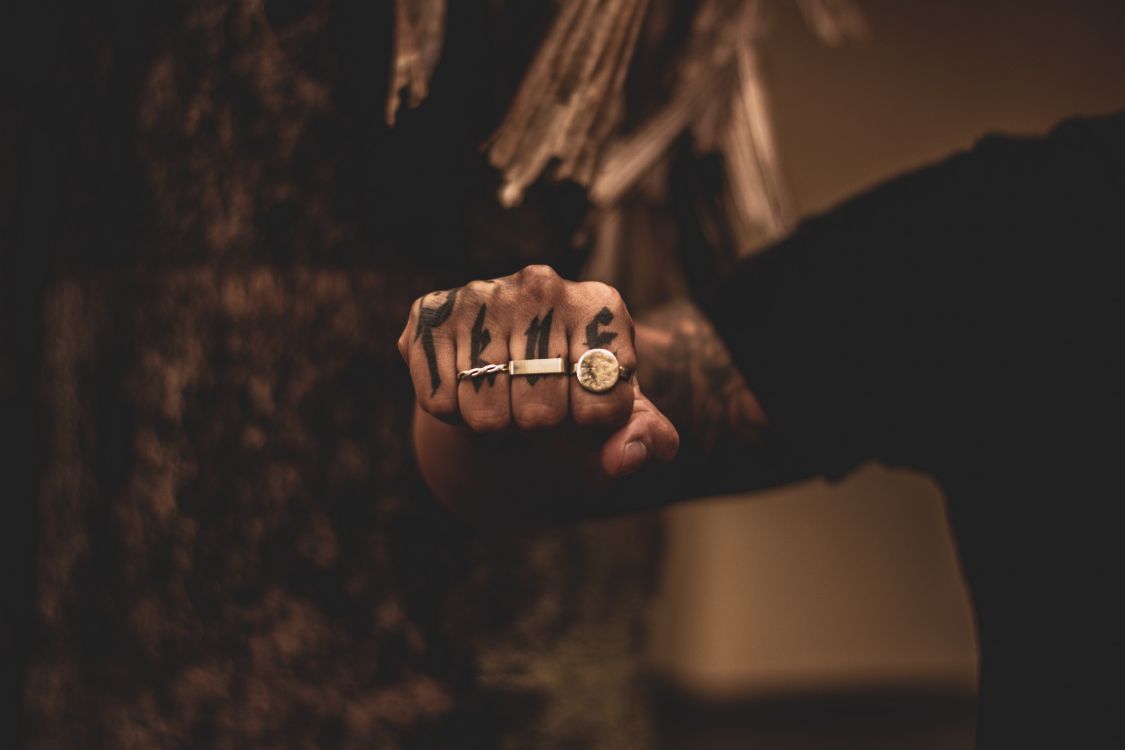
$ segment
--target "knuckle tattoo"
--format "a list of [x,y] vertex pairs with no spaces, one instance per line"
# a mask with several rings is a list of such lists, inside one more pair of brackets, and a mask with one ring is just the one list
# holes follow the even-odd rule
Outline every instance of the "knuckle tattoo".
[[[605,348],[617,353],[618,346],[624,342],[627,348],[631,348],[633,327],[631,318],[625,306],[620,291],[609,285],[596,281],[584,282],[575,294],[576,300],[585,310],[597,305],[594,312],[579,323],[585,334],[584,345],[588,348]],[[628,334],[624,337],[619,336],[623,333]]]
[[[553,323],[554,308],[552,307],[545,314],[542,319],[537,315],[531,320],[525,334],[526,338],[525,355],[526,359],[548,358],[550,334]],[[529,385],[534,386],[541,376],[531,375],[525,378]]]
[[447,323],[451,316],[460,289],[456,288],[444,293],[435,293],[419,300],[419,311],[413,340],[421,342],[427,363],[431,387],[431,398],[436,394],[442,383],[435,342],[435,331]]
[[[494,364],[484,359],[484,353],[492,341],[492,335],[489,329],[485,327],[487,311],[487,303],[481,303],[470,332],[470,343],[469,368],[476,368]],[[470,379],[474,391],[479,393],[482,386],[487,382],[490,388],[495,386],[497,373],[493,372],[478,378],[476,377]]]
[[605,328],[614,322],[615,316],[608,306],[604,306],[587,321],[585,328],[585,344],[587,348],[610,348],[610,346],[619,335],[616,331],[609,330]]

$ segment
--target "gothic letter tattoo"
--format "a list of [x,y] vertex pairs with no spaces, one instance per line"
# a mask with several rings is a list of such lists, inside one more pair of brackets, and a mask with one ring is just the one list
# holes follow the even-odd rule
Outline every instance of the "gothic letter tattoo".
[[675,424],[689,449],[703,456],[712,456],[722,450],[743,451],[748,441],[761,443],[764,417],[740,372],[734,364],[725,345],[708,320],[691,304],[682,302],[648,313],[646,321],[652,331],[641,348],[645,369],[645,393]]
[[433,337],[433,329],[442,325],[448,320],[452,312],[456,297],[459,290],[455,288],[449,292],[444,302],[438,306],[427,306],[423,304],[420,310],[416,333],[415,340],[421,339],[429,370],[432,388],[431,396],[435,394],[441,383]]
[[[526,352],[525,356],[529,359],[538,358],[547,358],[550,333],[553,315],[552,307],[541,320],[536,316],[531,322],[526,332],[527,337]],[[538,380],[540,376],[530,375],[526,379],[530,385],[534,385]]]
[[[490,332],[484,326],[486,311],[486,305],[482,303],[471,331],[470,352],[470,367],[474,368],[490,364],[482,359],[481,355],[491,341]],[[484,380],[472,377],[471,381],[475,391],[479,392]],[[494,385],[496,373],[490,373],[485,376],[490,386]]]
[[589,348],[605,348],[617,337],[618,333],[607,331],[598,331],[599,324],[603,326],[607,325],[614,320],[614,316],[607,307],[603,307],[590,322],[586,328],[586,343]]

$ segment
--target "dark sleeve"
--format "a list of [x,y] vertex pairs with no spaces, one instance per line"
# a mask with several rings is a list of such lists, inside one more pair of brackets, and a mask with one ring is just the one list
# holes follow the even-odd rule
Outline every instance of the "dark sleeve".
[[776,429],[812,473],[839,476],[867,458],[941,473],[976,448],[982,451],[1020,423],[1011,420],[1041,388],[1078,388],[1055,363],[1077,344],[1072,329],[1091,330],[1090,321],[1110,314],[1108,299],[1118,299],[1125,205],[1125,115],[1065,122],[1045,138],[987,137],[967,152],[885,184],[804,224],[787,239],[743,263],[713,298],[702,302]]

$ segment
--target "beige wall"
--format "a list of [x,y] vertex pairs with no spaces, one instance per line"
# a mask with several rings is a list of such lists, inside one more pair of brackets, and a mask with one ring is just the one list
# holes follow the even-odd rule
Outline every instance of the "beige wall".
[[[728,498],[680,506],[667,512],[668,544],[662,591],[652,614],[652,660],[658,669],[696,690],[710,694],[761,693],[854,685],[911,685],[968,690],[974,685],[975,659],[971,619],[945,520],[939,488],[923,477],[868,466],[839,485],[812,483],[765,494],[760,499]],[[968,146],[985,131],[1040,132],[1064,116],[1125,108],[1125,2],[859,2],[869,24],[868,41],[841,49],[829,49],[811,38],[791,4],[777,8],[765,62],[783,162],[799,209],[804,215],[824,209],[878,181]]]
[[971,145],[981,134],[993,131],[1038,133],[1062,118],[1079,113],[1102,113],[1125,108],[1125,2],[1110,0],[1005,1],[854,0],[865,13],[869,28],[868,41],[835,49],[824,46],[805,31],[798,15],[783,3],[772,15],[774,26],[765,53],[779,147],[798,208],[805,213],[819,211],[880,180]]

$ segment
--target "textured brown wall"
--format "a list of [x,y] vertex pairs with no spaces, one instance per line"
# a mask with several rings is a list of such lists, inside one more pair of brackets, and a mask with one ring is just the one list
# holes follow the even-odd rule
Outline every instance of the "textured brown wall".
[[648,711],[636,690],[642,604],[650,589],[659,535],[651,517],[503,539],[480,539],[450,518],[424,490],[407,444],[412,392],[395,344],[413,297],[462,279],[511,271],[534,259],[573,271],[579,260],[568,243],[583,204],[565,189],[537,191],[519,211],[501,212],[479,149],[529,51],[512,28],[535,37],[535,12],[516,19],[489,14],[485,3],[455,3],[445,55],[427,104],[389,132],[382,123],[391,6],[361,2],[209,2],[47,9],[24,31],[31,68],[19,68],[16,116],[7,119],[5,209],[27,207],[3,287],[31,291],[4,301],[28,322],[4,325],[4,403],[33,404],[3,428],[29,445],[5,471],[23,525],[7,526],[31,588],[20,588],[23,671],[12,696],[30,747],[616,747],[648,737]]

